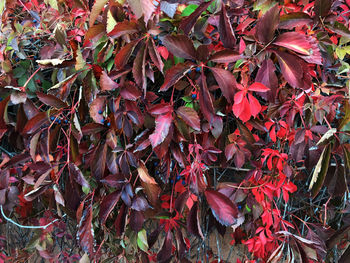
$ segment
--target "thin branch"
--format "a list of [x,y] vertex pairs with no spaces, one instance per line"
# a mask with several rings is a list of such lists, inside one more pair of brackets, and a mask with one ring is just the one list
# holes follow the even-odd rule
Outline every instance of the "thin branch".
[[[19,224],[6,216],[3,211],[3,207],[4,206],[0,205],[0,209],[1,213],[4,218],[5,219],[9,222],[10,222],[15,225],[21,228],[30,229],[45,229],[49,226],[56,222],[57,221],[61,219],[56,219],[49,223],[49,224],[42,226],[26,226]],[[65,216],[67,215],[63,215],[63,217]]]

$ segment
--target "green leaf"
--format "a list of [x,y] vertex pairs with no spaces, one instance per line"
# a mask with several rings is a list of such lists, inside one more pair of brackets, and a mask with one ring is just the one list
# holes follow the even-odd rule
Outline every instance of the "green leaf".
[[350,54],[350,46],[347,46],[343,47],[337,47],[336,50],[336,54],[340,60],[343,60],[345,56],[345,55]]
[[328,169],[330,161],[332,148],[332,144],[328,144],[324,149],[316,166],[313,173],[309,188],[311,191],[313,199],[318,194],[320,190],[323,185]]
[[26,73],[26,69],[25,69],[22,67],[18,67],[14,69],[13,72],[13,77],[16,78],[20,78]]
[[189,5],[185,8],[181,14],[182,17],[191,15],[196,9],[197,9],[198,5],[191,4]]
[[147,238],[146,230],[144,229],[143,229],[139,231],[137,237],[137,244],[139,248],[143,251],[147,253],[148,249],[148,245]]
[[192,98],[188,97],[190,96],[184,96],[186,97],[182,97],[182,100],[186,102],[192,102]]

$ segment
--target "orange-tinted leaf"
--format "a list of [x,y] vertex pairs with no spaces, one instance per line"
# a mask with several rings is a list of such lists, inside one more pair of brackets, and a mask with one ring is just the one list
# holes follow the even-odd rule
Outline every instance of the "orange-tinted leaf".
[[153,177],[150,176],[146,167],[143,162],[141,162],[138,168],[137,168],[140,179],[144,182],[148,184],[157,184]]

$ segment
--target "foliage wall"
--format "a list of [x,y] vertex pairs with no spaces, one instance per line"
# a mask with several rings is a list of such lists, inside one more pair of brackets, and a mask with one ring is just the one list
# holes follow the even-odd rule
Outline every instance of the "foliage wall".
[[[349,134],[350,128],[349,75],[350,33],[349,28],[350,0],[285,1],[203,0],[186,1],[164,0],[7,0],[0,3],[1,22],[0,43],[0,135],[1,141],[0,188],[1,222],[3,226],[16,222],[23,226],[38,226],[28,243],[19,250],[7,245],[5,233],[0,234],[1,257],[11,262],[37,255],[52,262],[86,262],[87,258],[100,262],[193,262],[203,260],[192,255],[195,249],[208,262],[224,261],[205,245],[210,233],[230,234],[232,246],[244,244],[250,253],[240,258],[238,262],[348,262],[350,249],[346,249],[350,223],[348,193],[350,161]],[[56,245],[68,241],[76,248]]]

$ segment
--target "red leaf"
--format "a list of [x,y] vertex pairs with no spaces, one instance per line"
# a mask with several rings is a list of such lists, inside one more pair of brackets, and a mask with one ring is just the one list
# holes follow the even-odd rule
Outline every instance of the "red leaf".
[[257,82],[254,83],[248,87],[248,90],[251,91],[261,92],[265,92],[269,91],[269,87],[268,89],[264,84]]
[[156,117],[156,127],[154,133],[149,136],[153,149],[154,148],[164,141],[169,132],[170,126],[172,122],[173,118],[172,116],[172,112],[170,112],[164,115],[160,115]]
[[198,207],[198,202],[195,202],[192,207],[187,216],[187,231],[191,234],[201,238],[204,239],[203,233],[202,233],[200,225]]
[[164,63],[163,62],[158,51],[155,46],[154,42],[152,38],[150,38],[150,42],[148,46],[149,52],[149,54],[153,62],[158,69],[162,72],[163,72]]
[[113,38],[117,38],[124,35],[128,34],[132,34],[137,32],[138,31],[137,24],[136,22],[132,21],[125,20],[125,21],[117,23],[111,32],[108,33],[108,37],[109,36]]
[[236,206],[232,203],[230,199],[221,193],[213,190],[206,190],[205,192],[205,196],[208,203],[211,209],[213,214],[218,221],[223,225],[229,226],[235,224],[238,213]]
[[196,53],[192,40],[188,37],[184,35],[176,35],[174,36],[170,35],[166,35],[168,36],[164,37],[163,42],[164,46],[175,56],[187,59],[195,59],[196,55]]
[[101,202],[99,214],[99,217],[102,224],[106,224],[105,223],[109,215],[113,209],[120,199],[121,193],[121,191],[118,191],[118,190],[104,197],[102,202]]
[[214,0],[209,0],[211,1],[201,3],[196,9],[194,12],[180,22],[179,28],[183,30],[184,34],[188,35],[191,30],[201,14],[207,9],[212,2]]
[[232,73],[224,69],[220,68],[210,68],[222,92],[224,96],[230,104],[231,103],[233,102],[236,85],[237,83],[235,78]]
[[42,125],[50,123],[49,122],[47,112],[40,112],[27,122],[23,129],[22,133],[25,134],[31,134],[41,127]]
[[210,61],[212,61],[218,63],[228,63],[235,62],[243,57],[242,55],[234,51],[227,49],[223,50],[222,50],[215,53],[210,57]]
[[232,26],[232,25],[229,18],[227,14],[226,6],[223,2],[222,4],[221,13],[220,13],[218,30],[220,35],[220,39],[222,42],[224,47],[226,48],[233,49],[235,45],[236,41],[236,40]]
[[124,67],[127,63],[130,57],[136,46],[139,42],[141,40],[137,39],[139,40],[135,40],[127,44],[116,54],[115,59],[115,66],[120,70],[124,68]]
[[153,115],[161,115],[172,111],[173,107],[168,103],[164,102],[160,102],[160,103],[152,105],[149,109],[148,107],[148,112]]
[[192,128],[197,131],[200,131],[200,121],[199,117],[197,113],[194,109],[187,107],[183,106],[176,110],[177,115],[181,117],[185,122],[188,125]]
[[45,104],[49,106],[50,106],[54,107],[58,109],[67,107],[68,106],[66,103],[59,99],[55,96],[50,94],[46,94],[39,92],[37,92],[38,99]]
[[257,39],[261,42],[265,44],[269,43],[273,38],[275,30],[277,29],[279,22],[279,8],[277,4],[276,5],[266,12],[258,21],[256,27],[256,33],[255,35]]
[[101,90],[104,91],[108,91],[113,90],[117,88],[118,88],[118,84],[109,77],[105,71],[102,71],[102,73],[100,77],[100,82]]
[[94,234],[92,222],[93,215],[92,214],[92,207],[90,204],[83,212],[83,214],[80,220],[77,234],[77,238],[83,251],[87,253],[91,256],[93,255],[94,239]]
[[228,161],[232,159],[233,155],[237,152],[237,148],[235,144],[233,142],[232,144],[228,144],[225,148],[225,156],[227,160]]
[[166,72],[165,79],[163,84],[160,88],[160,91],[165,91],[178,82],[186,73],[190,68],[190,65],[180,63],[172,67]]

